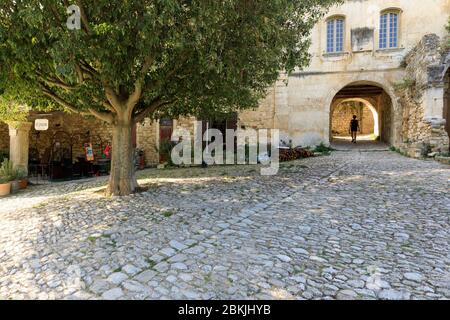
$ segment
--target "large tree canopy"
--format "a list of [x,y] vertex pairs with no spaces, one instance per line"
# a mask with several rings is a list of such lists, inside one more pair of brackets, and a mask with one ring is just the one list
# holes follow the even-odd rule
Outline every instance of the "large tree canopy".
[[[334,0],[99,0],[92,1],[39,0],[4,0],[0,5],[0,92],[6,99],[40,108],[55,108],[95,116],[113,126],[113,161],[109,189],[111,194],[129,194],[136,186],[131,161],[131,127],[134,122],[141,121],[146,117],[191,115],[204,117],[216,113],[257,106],[258,100],[263,97],[268,86],[276,80],[280,70],[291,71],[308,63],[309,34],[313,26],[328,7],[338,1]],[[66,10],[73,3],[80,8],[81,30],[72,30],[66,26],[69,15]]]

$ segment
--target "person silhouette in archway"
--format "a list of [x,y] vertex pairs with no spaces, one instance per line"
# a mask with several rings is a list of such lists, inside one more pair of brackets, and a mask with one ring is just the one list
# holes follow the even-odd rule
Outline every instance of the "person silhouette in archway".
[[353,119],[350,122],[349,134],[350,133],[351,133],[352,141],[352,143],[356,143],[357,135],[357,133],[359,129],[359,122],[356,115],[353,115]]

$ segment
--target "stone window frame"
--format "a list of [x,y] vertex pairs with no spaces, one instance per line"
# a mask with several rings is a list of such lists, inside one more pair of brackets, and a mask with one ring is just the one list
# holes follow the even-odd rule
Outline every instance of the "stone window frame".
[[[345,54],[346,50],[347,28],[347,20],[345,15],[340,14],[336,14],[326,18],[324,22],[325,28],[325,39],[324,54],[327,55],[338,55]],[[336,28],[337,24],[336,21],[338,20],[342,20],[343,22],[342,37],[342,50],[338,51],[336,51]],[[333,51],[329,51],[329,22],[330,22],[332,21],[334,22],[333,33]]]
[[[386,51],[399,49],[403,49],[402,40],[402,19],[403,9],[395,7],[391,7],[380,11],[378,23],[375,42],[376,40],[378,50],[382,51]],[[396,46],[390,46],[391,40],[391,29],[390,14],[397,14],[397,28],[396,33],[397,37]],[[386,47],[381,47],[381,20],[384,15],[389,15],[387,16],[386,35]]]

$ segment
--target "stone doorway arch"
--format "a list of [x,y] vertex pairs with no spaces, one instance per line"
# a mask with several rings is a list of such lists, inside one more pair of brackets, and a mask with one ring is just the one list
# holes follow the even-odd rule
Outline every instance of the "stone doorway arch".
[[353,101],[361,103],[368,107],[372,114],[374,123],[374,134],[377,133],[379,140],[393,146],[400,136],[401,126],[396,125],[397,121],[395,114],[397,108],[397,104],[392,88],[377,82],[363,80],[351,82],[335,90],[331,93],[329,98],[330,114],[329,120],[330,126],[330,142],[334,141],[332,129],[333,121],[333,110],[339,105],[346,102]]

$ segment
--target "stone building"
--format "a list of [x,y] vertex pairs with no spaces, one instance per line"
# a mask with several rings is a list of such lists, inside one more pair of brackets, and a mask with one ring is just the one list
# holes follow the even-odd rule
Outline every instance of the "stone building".
[[349,102],[361,104],[373,114],[373,131],[383,141],[402,150],[412,156],[418,156],[424,144],[434,151],[448,151],[448,136],[449,128],[444,119],[449,116],[448,92],[450,55],[447,27],[449,22],[450,0],[348,0],[343,4],[331,9],[312,31],[311,62],[307,69],[294,71],[288,78],[283,75],[257,110],[241,113],[239,122],[258,127],[280,128],[285,137],[297,145],[315,145],[321,142],[330,143],[333,137],[333,123],[350,119]]
[[[278,81],[269,89],[267,97],[262,101],[257,109],[244,111],[223,123],[210,123],[210,127],[229,128],[244,127],[249,128],[280,129],[283,141],[292,140],[293,145],[311,146],[321,143],[330,144],[334,136],[346,135],[347,124],[354,113],[360,118],[362,133],[387,143],[414,157],[418,157],[429,151],[446,152],[449,148],[450,116],[449,90],[450,84],[450,59],[449,36],[446,30],[449,21],[450,0],[347,0],[343,4],[331,9],[312,31],[311,60],[310,65],[287,76],[281,73]],[[41,144],[41,153],[59,138],[58,132],[65,131],[78,139],[74,142],[73,157],[83,156],[83,143],[94,140],[98,152],[112,139],[108,127],[96,120],[84,120],[74,115],[51,114],[32,115],[31,120],[37,117],[49,119],[50,131],[38,134],[31,126],[22,127],[20,132],[27,132],[31,151],[37,145]],[[135,145],[144,151],[147,165],[155,165],[162,160],[157,151],[161,141],[167,139],[175,128],[182,127],[193,129],[193,118],[185,119],[152,121],[148,120],[135,126]],[[0,124],[0,150],[9,148],[10,133],[17,134],[17,130],[9,130],[5,124]]]

